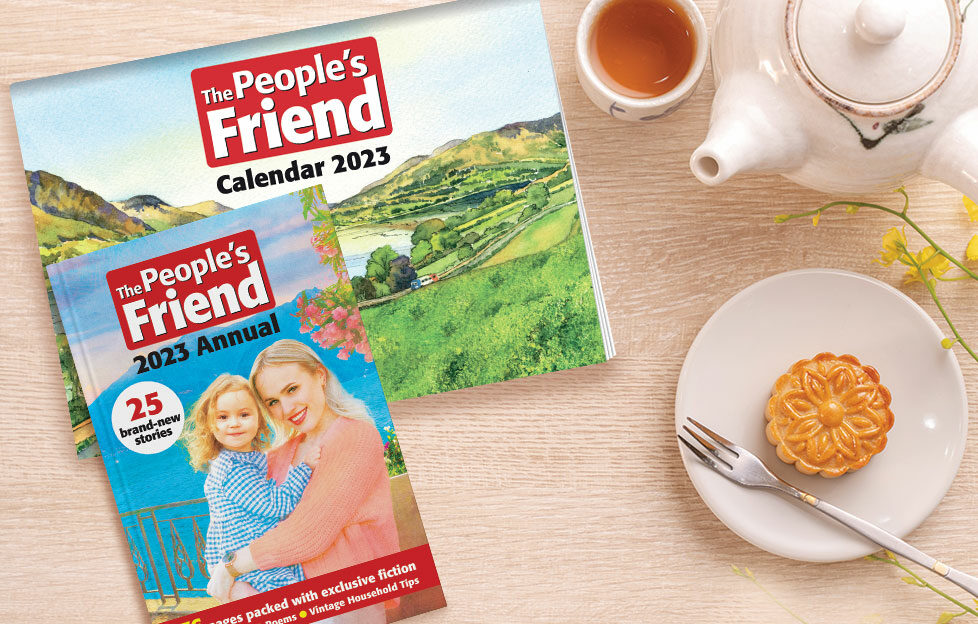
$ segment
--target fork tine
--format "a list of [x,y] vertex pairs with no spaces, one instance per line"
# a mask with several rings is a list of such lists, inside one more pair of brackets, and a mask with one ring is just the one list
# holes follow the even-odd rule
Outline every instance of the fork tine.
[[708,441],[685,425],[683,425],[683,429],[694,438],[705,448],[720,461],[733,470],[733,466],[720,455],[716,446]]
[[715,442],[723,447],[730,452],[739,457],[741,449],[740,447],[691,417],[686,418],[690,422],[703,432]]
[[698,449],[681,435],[677,435],[677,438],[688,448],[705,464],[717,472],[722,474],[726,470],[720,467],[719,463],[712,458],[708,456]]

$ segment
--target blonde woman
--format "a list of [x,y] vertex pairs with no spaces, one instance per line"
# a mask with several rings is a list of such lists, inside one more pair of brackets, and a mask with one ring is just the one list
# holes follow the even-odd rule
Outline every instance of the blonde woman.
[[[400,551],[381,438],[363,403],[351,396],[311,349],[298,341],[285,339],[274,343],[257,355],[249,379],[275,426],[284,431],[283,441],[268,452],[268,474],[280,484],[308,452],[319,448],[322,457],[294,511],[277,527],[225,558],[225,565],[215,570],[209,590],[222,599],[230,593],[234,579],[253,571],[300,564],[307,579]],[[375,604],[331,619],[346,624],[378,624],[386,622],[385,604]]]

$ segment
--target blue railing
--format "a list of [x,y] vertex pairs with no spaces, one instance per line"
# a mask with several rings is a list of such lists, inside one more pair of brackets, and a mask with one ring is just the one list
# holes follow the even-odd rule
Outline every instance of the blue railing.
[[161,607],[172,599],[172,606],[178,605],[183,597],[206,597],[206,587],[209,577],[204,559],[205,537],[209,520],[206,498],[192,500],[145,508],[121,514],[122,523],[144,598],[161,600]]

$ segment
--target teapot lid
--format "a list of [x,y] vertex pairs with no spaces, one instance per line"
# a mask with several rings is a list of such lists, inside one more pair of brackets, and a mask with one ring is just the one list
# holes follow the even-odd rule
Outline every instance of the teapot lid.
[[821,98],[841,110],[869,117],[895,116],[913,108],[934,92],[946,79],[957,57],[961,44],[963,20],[958,0],[795,0],[787,0],[786,33],[791,58],[802,77]]

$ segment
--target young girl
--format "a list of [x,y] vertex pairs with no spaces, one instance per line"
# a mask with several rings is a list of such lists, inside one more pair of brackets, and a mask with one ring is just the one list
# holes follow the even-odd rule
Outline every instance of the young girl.
[[[263,451],[269,447],[270,428],[248,381],[240,376],[225,373],[218,376],[202,394],[193,409],[191,419],[193,424],[187,436],[187,446],[193,468],[208,472],[204,487],[210,514],[204,557],[210,571],[217,566],[227,566],[232,576],[238,576],[227,556],[273,528],[292,511],[299,500],[319,459],[319,448],[311,450],[298,465],[291,468],[285,481],[280,486],[267,477],[267,461]],[[304,579],[300,565],[261,570],[239,576],[229,599],[233,600],[287,585]]]

